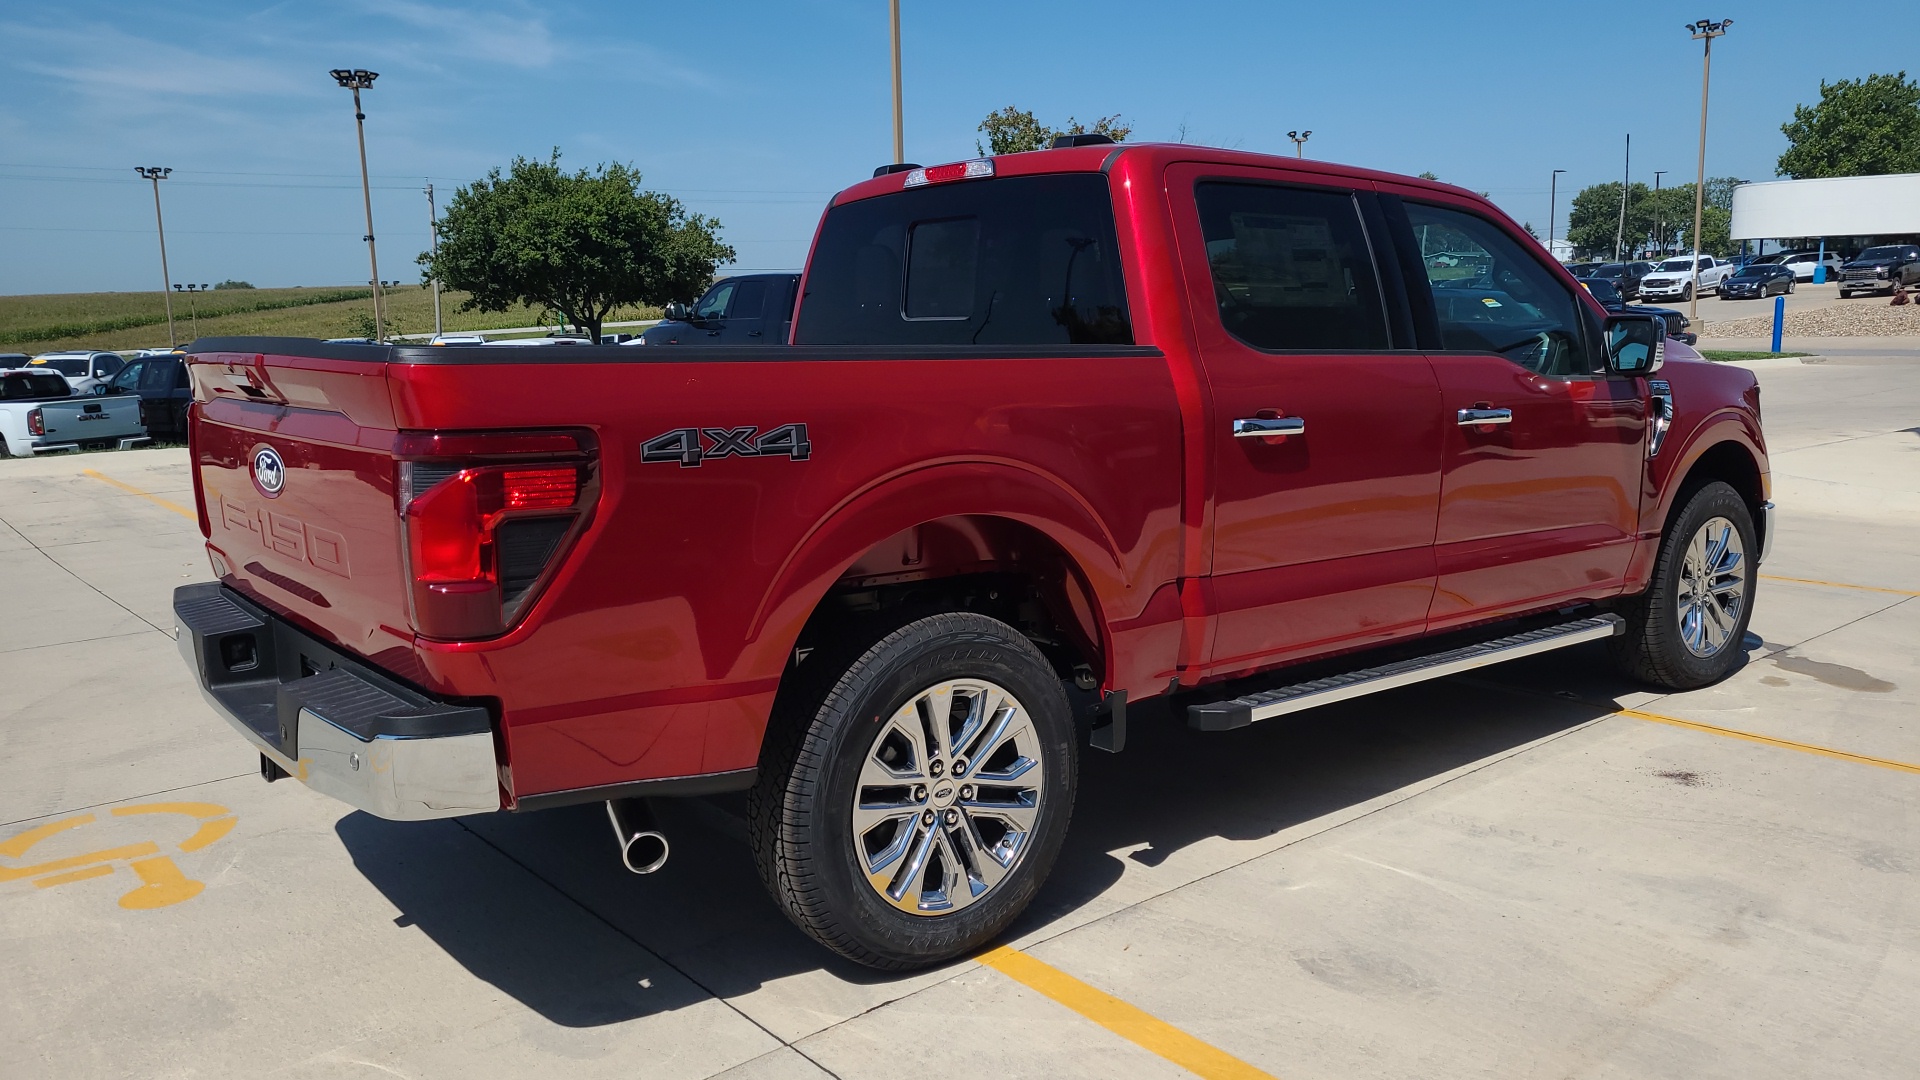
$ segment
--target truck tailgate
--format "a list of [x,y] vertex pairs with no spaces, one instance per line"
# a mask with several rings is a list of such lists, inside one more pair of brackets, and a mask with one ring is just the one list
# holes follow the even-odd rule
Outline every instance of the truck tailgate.
[[396,426],[387,388],[385,362],[257,354],[206,353],[194,356],[191,366],[198,422],[193,431],[193,463],[216,573],[227,583],[272,608],[291,616],[321,637],[365,657],[410,652],[413,634],[409,625],[394,491]]
[[37,406],[42,415],[45,434],[35,442],[49,444],[60,444],[124,438],[141,435],[144,431],[139,418],[139,398],[131,396],[90,396],[47,401]]

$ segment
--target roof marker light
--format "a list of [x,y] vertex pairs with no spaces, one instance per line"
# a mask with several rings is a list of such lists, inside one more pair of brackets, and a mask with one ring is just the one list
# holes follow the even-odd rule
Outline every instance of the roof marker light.
[[907,173],[904,183],[905,188],[935,183],[964,179],[995,176],[993,160],[984,158],[924,168],[917,168]]

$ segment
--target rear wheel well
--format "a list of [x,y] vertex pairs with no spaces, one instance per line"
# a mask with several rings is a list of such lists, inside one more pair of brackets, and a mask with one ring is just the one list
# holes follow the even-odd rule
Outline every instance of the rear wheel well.
[[[817,658],[828,668],[842,668],[880,637],[916,619],[943,612],[975,612],[1006,622],[1035,644],[1058,674],[1084,690],[1096,687],[1104,676],[1104,657],[1094,599],[1071,557],[1054,541],[1030,525],[1004,518],[970,515],[932,520],[883,540],[861,555],[817,604],[801,632],[786,669],[790,676]],[[795,680],[782,677],[782,697]]]

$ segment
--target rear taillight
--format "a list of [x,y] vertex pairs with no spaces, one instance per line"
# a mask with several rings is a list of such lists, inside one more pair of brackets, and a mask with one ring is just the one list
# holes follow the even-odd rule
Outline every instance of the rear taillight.
[[503,634],[527,610],[587,521],[598,489],[593,437],[584,432],[449,435],[401,435],[396,448],[400,462],[396,492],[405,535],[414,629],[425,637],[447,640],[475,640]]
[[41,409],[36,408],[29,411],[27,415],[27,430],[29,435],[36,436],[41,436],[45,434],[45,427],[43,414]]

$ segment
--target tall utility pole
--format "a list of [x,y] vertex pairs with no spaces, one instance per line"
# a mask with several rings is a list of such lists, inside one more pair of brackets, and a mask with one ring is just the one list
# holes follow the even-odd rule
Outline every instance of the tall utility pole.
[[171,302],[171,285],[164,239],[164,229],[158,185],[160,181],[169,177],[171,171],[170,167],[135,167],[135,171],[143,178],[151,180],[153,186],[157,228],[163,271],[163,284],[162,293],[165,304],[169,331],[169,346],[177,345]]
[[1623,175],[1623,184],[1619,222],[1616,233],[1615,261],[1619,261],[1621,257],[1628,198],[1630,187],[1630,133],[1626,137],[1626,154]]
[[1550,198],[1549,235],[1547,245],[1548,252],[1555,258],[1559,258],[1553,249],[1555,221],[1557,214],[1557,177],[1567,171],[1563,169],[1553,169],[1550,178]]
[[1656,170],[1654,191],[1655,197],[1655,210],[1656,218],[1654,226],[1654,234],[1656,258],[1664,258],[1666,253],[1665,239],[1662,230],[1662,215],[1663,205],[1660,200],[1661,178],[1666,170]]
[[890,0],[893,121],[894,163],[905,163],[901,57],[900,15],[899,0]]
[[[424,190],[429,208],[430,238],[430,252],[437,256],[438,239],[437,224],[437,214],[434,198],[434,188],[429,179]],[[443,332],[440,286],[436,273],[432,279],[435,327],[435,335],[437,339]]]
[[376,332],[376,340],[384,340],[384,315],[382,291],[378,272],[364,136],[364,113],[361,107],[361,90],[370,88],[378,74],[364,69],[335,69],[329,72],[341,87],[352,90],[358,137],[367,231],[364,239],[368,245]]
[[1303,158],[1303,150],[1304,144],[1312,134],[1312,130],[1298,131],[1288,131],[1288,137],[1296,144],[1296,158]]
[[1704,180],[1708,107],[1708,93],[1710,82],[1711,43],[1714,38],[1724,35],[1733,20],[1727,19],[1717,22],[1703,19],[1685,26],[1695,40],[1703,41],[1703,79],[1698,161],[1693,220],[1693,236],[1692,249],[1694,286],[1691,291],[1689,318],[1697,320],[1698,292],[1698,269],[1702,220],[1704,205]]

